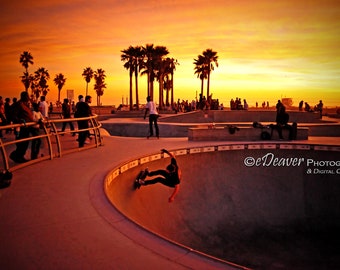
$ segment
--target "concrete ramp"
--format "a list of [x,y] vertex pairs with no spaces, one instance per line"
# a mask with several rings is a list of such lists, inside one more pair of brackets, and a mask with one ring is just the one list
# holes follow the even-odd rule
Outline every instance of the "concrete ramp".
[[340,241],[336,233],[340,226],[340,195],[339,167],[340,153],[338,148],[333,151],[327,151],[294,145],[287,147],[275,146],[259,146],[243,145],[239,147],[219,147],[181,150],[177,151],[177,161],[182,170],[182,180],[179,193],[173,203],[167,203],[172,189],[159,184],[142,187],[138,190],[133,190],[133,182],[139,171],[147,166],[150,171],[166,167],[170,158],[159,158],[141,165],[143,158],[136,160],[112,173],[115,177],[107,181],[106,192],[113,205],[131,220],[160,236],[207,254],[254,269],[334,269],[340,265],[340,255],[338,248]]

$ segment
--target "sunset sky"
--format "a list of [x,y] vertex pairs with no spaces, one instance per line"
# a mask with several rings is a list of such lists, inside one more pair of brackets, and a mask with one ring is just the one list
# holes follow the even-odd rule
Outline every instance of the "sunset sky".
[[[150,44],[166,46],[170,52],[169,56],[177,59],[180,65],[176,68],[174,80],[175,98],[192,100],[200,90],[200,81],[194,74],[193,60],[205,50],[210,48],[217,52],[219,66],[212,72],[210,92],[222,102],[229,106],[229,99],[237,97],[246,98],[252,107],[256,102],[268,101],[272,104],[282,97],[293,97],[295,106],[302,99],[314,106],[321,98],[326,106],[340,106],[340,4],[338,0],[275,0],[212,0],[208,1],[194,0],[146,0],[142,1],[124,0],[103,0],[99,1],[61,0],[38,1],[34,0],[14,0],[1,3],[0,16],[1,31],[0,36],[0,76],[1,86],[0,95],[4,97],[18,97],[24,88],[19,78],[25,70],[18,61],[23,51],[28,51],[33,55],[34,65],[29,67],[29,72],[33,73],[40,67],[46,68],[50,73],[48,101],[57,101],[57,88],[53,81],[56,73],[63,73],[67,79],[66,83],[61,93],[61,98],[66,97],[66,89],[73,89],[76,95],[85,93],[86,83],[81,75],[84,68],[90,67],[94,70],[101,68],[105,70],[107,87],[101,99],[104,105],[118,105],[129,96],[129,74],[121,61],[121,50],[133,46]],[[146,92],[146,77],[139,77],[140,102],[145,102]],[[95,97],[93,79],[89,86],[89,93]]]

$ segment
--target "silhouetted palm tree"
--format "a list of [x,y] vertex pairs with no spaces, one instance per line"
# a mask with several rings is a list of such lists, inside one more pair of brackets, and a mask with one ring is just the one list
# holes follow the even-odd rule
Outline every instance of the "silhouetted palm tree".
[[20,59],[19,60],[22,65],[25,69],[24,75],[20,78],[22,78],[21,82],[22,81],[25,87],[26,92],[27,92],[30,85],[32,81],[30,80],[32,77],[33,76],[29,75],[28,70],[29,64],[33,65],[33,57],[29,52],[25,51],[20,55]]
[[94,73],[91,67],[88,67],[84,69],[82,75],[84,78],[86,82],[86,97],[88,94],[88,85],[93,77],[94,75]]
[[176,69],[176,65],[180,65],[179,64],[177,60],[177,59],[172,58],[168,58],[169,66],[170,80],[169,85],[169,89],[171,92],[171,106],[173,106],[174,100],[174,72]]
[[48,88],[47,81],[49,80],[50,76],[48,72],[49,71],[42,67],[41,66],[34,74],[34,81],[32,85],[31,84],[32,91],[36,98],[38,99],[41,94],[45,96],[46,96],[49,90]]
[[168,49],[164,46],[156,46],[154,50],[153,56],[153,60],[155,69],[155,73],[159,82],[159,105],[160,109],[162,109],[164,104],[163,98],[164,80],[164,76],[166,75],[168,64],[168,62],[162,58],[165,56],[169,53]]
[[94,77],[95,81],[94,90],[96,91],[97,95],[97,106],[101,106],[100,99],[100,98],[103,94],[106,87],[105,78],[106,77],[105,72],[103,69],[96,69],[98,70],[94,72]]
[[60,103],[60,93],[66,81],[66,79],[62,73],[59,73],[58,75],[57,73],[54,79],[54,83],[57,85],[58,89],[58,103]]
[[137,110],[139,109],[139,103],[138,82],[138,78],[139,70],[142,65],[143,61],[143,51],[141,46],[137,46],[135,47],[129,46],[129,48],[121,51],[123,53],[121,56],[121,61],[125,61],[124,65],[124,69],[125,68],[129,70],[129,77],[130,81],[129,82],[130,110],[134,109],[133,108],[133,99],[132,92],[133,84],[132,82],[133,72],[135,75],[136,102]]
[[211,49],[206,49],[203,53],[204,60],[207,67],[207,88],[207,98],[209,98],[210,94],[210,75],[212,70],[214,70],[214,62],[217,68],[218,67],[218,63],[217,58],[218,60],[217,52],[216,52]]
[[194,70],[195,70],[194,74],[197,74],[197,77],[200,78],[201,82],[201,94],[203,98],[204,92],[204,80],[207,79],[207,75],[208,71],[204,60],[205,60],[203,56],[199,54],[197,59],[194,59],[194,63],[195,67]]
[[135,72],[134,70],[135,76],[135,85],[136,101],[136,105],[138,111],[139,109],[139,97],[138,82],[138,78],[139,72],[143,66],[143,62],[144,58],[143,50],[141,46],[136,46],[135,48],[134,46],[135,64]]
[[21,76],[21,82],[24,84],[26,92],[28,91],[28,89],[32,83],[34,79],[32,74],[30,74],[27,72],[23,72],[24,75]]
[[155,49],[153,44],[148,44],[144,47],[142,47],[142,49],[144,57],[144,63],[142,67],[143,71],[141,73],[142,75],[147,74],[147,96],[150,96],[152,100],[154,95],[153,90],[153,84],[155,77],[155,72],[154,63],[155,65],[154,58],[154,51]]

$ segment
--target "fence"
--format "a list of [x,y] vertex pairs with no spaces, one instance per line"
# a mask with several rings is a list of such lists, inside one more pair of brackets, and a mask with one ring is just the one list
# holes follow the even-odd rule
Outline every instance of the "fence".
[[[66,154],[74,152],[81,151],[97,147],[103,145],[103,140],[100,134],[100,129],[101,125],[98,121],[98,115],[81,118],[58,119],[54,119],[46,121],[40,126],[39,135],[21,139],[17,139],[15,133],[19,132],[20,128],[29,128],[37,125],[37,123],[33,122],[0,126],[0,130],[2,131],[2,137],[0,137],[0,149],[1,153],[0,162],[0,167],[1,171],[13,171],[40,161],[61,157]],[[41,144],[39,154],[37,158],[23,163],[17,163],[10,159],[10,155],[16,148],[16,144],[27,141],[31,142],[26,152],[26,157],[30,155],[32,141],[36,139],[41,139]],[[79,147],[76,134],[80,132],[77,128],[77,120],[89,120],[89,128],[80,130],[83,131],[88,131],[89,133],[88,143],[83,147]],[[67,129],[63,132],[61,131],[63,123],[67,123],[72,122],[75,128],[74,130]]]

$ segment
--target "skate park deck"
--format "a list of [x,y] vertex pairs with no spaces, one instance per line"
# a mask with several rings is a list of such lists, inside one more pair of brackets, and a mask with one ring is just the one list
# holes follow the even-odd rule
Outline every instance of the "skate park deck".
[[[104,179],[114,168],[141,155],[159,152],[161,148],[174,149],[200,147],[220,144],[220,142],[188,142],[187,138],[164,138],[148,140],[141,138],[113,137],[109,136],[104,138],[104,146],[92,150],[75,153],[60,158],[38,163],[16,171],[10,188],[0,190],[0,208],[1,246],[0,265],[1,269],[146,269],[150,268],[179,269],[240,269],[236,265],[228,264],[203,256],[198,252],[173,244],[150,233],[133,223],[113,207],[104,194]],[[306,141],[299,141],[300,144],[340,145],[338,138],[313,137]],[[186,194],[182,190],[178,197]]]

